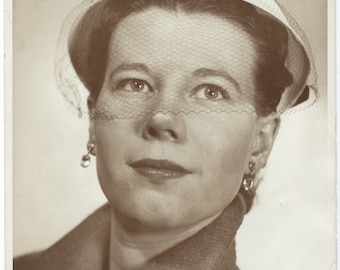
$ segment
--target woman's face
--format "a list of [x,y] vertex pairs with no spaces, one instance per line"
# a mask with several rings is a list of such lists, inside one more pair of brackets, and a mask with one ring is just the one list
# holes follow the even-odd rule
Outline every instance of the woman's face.
[[[240,105],[241,96],[249,99],[254,93],[253,73],[255,62],[255,51],[251,39],[235,25],[211,15],[195,14],[190,15],[180,12],[171,12],[158,9],[150,9],[139,13],[132,15],[121,22],[112,37],[109,52],[109,58],[105,82],[97,102],[97,109],[120,116],[119,119],[108,120],[98,119],[93,120],[91,131],[95,137],[98,174],[101,186],[115,213],[132,224],[153,228],[173,228],[189,225],[206,219],[220,212],[233,200],[239,189],[244,173],[248,172],[248,165],[257,142],[259,120],[254,113],[221,113],[213,108],[236,107]],[[129,113],[137,112],[141,116],[129,118]],[[204,112],[204,108],[209,108],[209,113]],[[202,108],[201,112],[197,112],[196,108]]]

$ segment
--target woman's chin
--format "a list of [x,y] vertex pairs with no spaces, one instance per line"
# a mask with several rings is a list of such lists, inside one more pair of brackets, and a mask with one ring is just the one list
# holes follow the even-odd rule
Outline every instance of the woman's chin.
[[[115,198],[114,200],[110,200],[113,211],[118,222],[132,226],[139,230],[143,229],[146,230],[150,229],[157,230],[167,229],[188,226],[196,220],[199,221],[202,217],[195,216],[194,212],[196,211],[194,205],[189,203],[187,201],[177,197],[167,196],[153,192],[140,192],[137,194],[126,196],[125,194],[124,198]],[[201,214],[202,216],[202,212],[197,212]]]

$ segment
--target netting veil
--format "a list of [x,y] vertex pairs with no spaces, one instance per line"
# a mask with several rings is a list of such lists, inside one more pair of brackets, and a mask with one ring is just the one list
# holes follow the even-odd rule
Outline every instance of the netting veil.
[[[113,71],[108,75],[111,62],[123,62],[124,57],[119,55],[110,56],[110,38],[105,37],[103,28],[110,24],[105,17],[108,7],[119,8],[124,2],[119,0],[86,0],[74,9],[65,22],[58,42],[55,67],[58,86],[63,96],[80,117],[88,116],[103,119],[129,119],[160,112],[167,113],[226,113],[259,112],[259,107],[256,96],[260,95],[254,82],[258,77],[244,76],[235,80],[231,75],[227,83],[219,78],[225,76],[219,71],[201,68],[193,69],[189,76],[175,76],[177,72],[167,74],[166,79],[157,73],[159,66],[152,52],[148,56],[148,66],[141,64],[113,66],[112,69],[122,71],[116,77]],[[250,4],[255,7],[258,14],[274,19],[288,30],[287,51],[285,57],[284,66],[292,76],[292,80],[283,90],[281,97],[277,102],[275,112],[280,114],[299,110],[313,104],[317,98],[316,75],[312,54],[307,40],[303,32],[281,4],[274,0],[231,0]],[[169,40],[172,44],[164,55],[169,64],[168,70],[176,70],[176,59],[181,55],[177,52],[186,47],[186,57],[183,57],[183,71],[187,59],[197,59],[198,64],[203,58],[206,63],[214,62],[216,55],[215,45],[227,40],[236,44],[246,44],[250,36],[238,27],[229,29],[229,38],[225,37],[221,39],[211,31],[211,44],[200,43],[201,27],[205,27],[205,18],[212,15],[207,12],[194,12],[197,23],[191,35],[187,35],[187,26],[181,24],[181,19],[176,22],[166,16],[157,15],[153,16],[153,8],[145,9],[147,16],[140,16],[140,20],[147,18],[154,25],[175,27],[179,36],[187,37],[188,43],[196,45],[188,51],[186,42],[177,44],[174,40]],[[141,44],[151,42],[153,46],[162,46],[162,41],[155,45],[158,41],[146,31],[141,36],[141,31],[137,29],[120,30],[118,26],[113,26],[116,38],[120,37],[121,43],[126,45],[123,50],[138,53],[138,47],[130,43],[129,37],[139,38]],[[230,57],[221,52],[220,58],[233,63],[235,73],[253,73],[247,62],[237,57],[232,58],[234,52],[230,50]],[[256,50],[248,50],[244,54],[253,55],[261,62],[261,57]],[[224,24],[219,24],[217,20],[213,29],[223,30]],[[88,99],[90,93],[97,92],[96,96]],[[278,80],[269,76],[264,80]],[[208,0],[212,2],[227,2],[229,1]],[[93,50],[101,50],[98,54],[93,54]],[[269,104],[275,102],[266,97]],[[270,91],[262,94],[271,96]],[[93,103],[89,110],[89,100]],[[167,2],[186,2],[182,1],[162,1]],[[118,2],[111,6],[109,2]],[[123,6],[121,13],[126,12]],[[226,48],[233,47],[226,44]],[[205,79],[210,76],[209,82]]]

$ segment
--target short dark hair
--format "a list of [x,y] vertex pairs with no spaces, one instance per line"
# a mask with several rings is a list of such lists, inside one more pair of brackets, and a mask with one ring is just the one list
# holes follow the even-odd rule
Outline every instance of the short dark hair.
[[[251,36],[257,53],[257,58],[255,74],[256,92],[254,97],[256,112],[260,115],[266,115],[275,112],[285,88],[291,84],[293,80],[291,74],[285,66],[288,45],[288,34],[286,28],[277,21],[269,16],[258,13],[255,7],[241,0],[103,0],[91,8],[83,17],[75,30],[76,35],[70,43],[69,50],[73,65],[79,77],[90,92],[92,99],[96,101],[103,84],[107,64],[109,43],[113,32],[120,21],[130,15],[147,9],[151,7],[157,7],[168,10],[181,10],[188,13],[208,13],[234,22]],[[84,34],[89,29],[84,25],[90,25],[94,16],[99,20],[98,27],[92,31],[84,43]],[[84,46],[88,46],[86,55],[84,55]]]

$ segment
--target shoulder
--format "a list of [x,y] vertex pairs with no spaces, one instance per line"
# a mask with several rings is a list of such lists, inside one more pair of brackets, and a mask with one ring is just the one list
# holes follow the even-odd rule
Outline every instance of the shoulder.
[[42,252],[34,252],[36,253],[25,254],[27,255],[20,256],[14,259],[13,264],[13,269],[16,270],[29,270],[34,269],[34,262],[41,253]]
[[107,260],[109,243],[110,223],[111,219],[110,208],[107,204],[97,210],[71,231],[56,243],[49,248],[43,251],[29,254],[15,258],[13,264],[14,270],[43,270],[47,269],[52,270],[70,270],[81,269],[102,270]]

